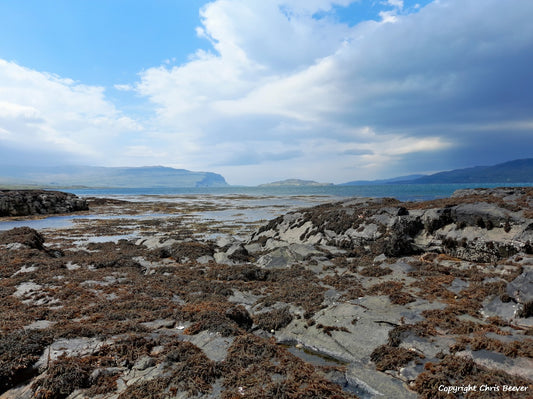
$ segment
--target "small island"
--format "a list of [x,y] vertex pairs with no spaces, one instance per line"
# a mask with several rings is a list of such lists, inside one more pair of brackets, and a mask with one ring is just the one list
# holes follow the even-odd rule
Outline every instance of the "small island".
[[258,187],[289,187],[300,186],[304,187],[317,186],[332,186],[334,183],[322,183],[310,180],[292,179],[285,179],[287,180],[277,181],[273,182],[259,185]]

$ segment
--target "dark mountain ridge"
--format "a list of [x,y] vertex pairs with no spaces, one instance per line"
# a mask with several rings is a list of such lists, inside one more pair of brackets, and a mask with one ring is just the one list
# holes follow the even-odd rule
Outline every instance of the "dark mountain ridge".
[[448,171],[441,172],[429,175],[412,175],[387,179],[368,181],[354,181],[341,184],[339,185],[363,185],[386,184],[444,184],[477,183],[533,183],[533,158],[510,161],[490,166],[479,166]]
[[511,161],[491,166],[480,166],[449,171],[442,172],[401,183],[427,184],[442,183],[528,183],[533,182],[533,158],[529,159],[523,159]]

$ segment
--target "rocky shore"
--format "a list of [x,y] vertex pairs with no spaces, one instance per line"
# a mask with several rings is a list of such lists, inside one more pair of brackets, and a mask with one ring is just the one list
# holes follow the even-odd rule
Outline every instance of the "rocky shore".
[[32,215],[53,214],[73,212],[88,210],[87,202],[79,198],[73,194],[56,191],[32,190],[0,190],[0,217],[5,216],[23,216]]
[[[232,234],[217,224],[217,237],[206,235],[213,227],[193,223],[184,216],[162,222],[120,221],[107,221],[105,226],[86,224],[86,230],[102,235],[127,231],[127,222],[142,227],[140,236],[112,241],[73,241],[71,235],[82,234],[84,229],[41,232],[25,227],[0,232],[0,396],[4,398],[351,398],[528,398],[533,391],[533,188],[459,190],[451,198],[422,202],[403,203],[393,199],[356,198],[292,211],[259,226],[246,235]],[[132,212],[136,209],[170,212],[176,205],[90,199],[88,203],[95,212]]]

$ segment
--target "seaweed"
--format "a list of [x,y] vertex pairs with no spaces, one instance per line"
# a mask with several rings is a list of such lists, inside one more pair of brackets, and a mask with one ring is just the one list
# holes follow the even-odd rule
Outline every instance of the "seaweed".
[[371,361],[375,363],[376,369],[380,371],[393,370],[399,371],[400,368],[406,365],[410,362],[417,359],[424,358],[416,352],[407,349],[388,345],[381,345],[372,352],[370,356]]
[[273,331],[278,330],[287,326],[293,319],[293,317],[289,310],[288,306],[278,309],[274,309],[274,310],[257,314],[254,317],[254,321],[258,328],[262,329],[266,331]]
[[46,347],[51,343],[53,338],[49,331],[37,330],[31,331],[18,331],[0,336],[0,394],[17,385],[32,378],[37,372],[32,366],[39,358]]
[[246,397],[264,399],[330,398],[344,399],[356,397],[352,394],[342,391],[340,386],[326,380],[309,364],[304,362],[288,352],[285,348],[279,346],[272,340],[268,340],[247,334],[236,338],[230,347],[226,359],[220,364],[220,368],[224,389],[222,398]]
[[[531,388],[531,383],[525,379],[508,374],[500,370],[490,370],[478,365],[471,359],[451,355],[447,355],[438,363],[429,362],[425,364],[425,371],[420,374],[411,387],[417,392],[421,398],[433,399],[434,398],[446,398],[450,397],[448,393],[438,388],[444,386],[467,387],[469,384],[478,386],[482,385],[502,387],[503,385],[520,386],[525,386]],[[466,397],[487,398],[506,398],[510,397],[510,393],[502,390],[488,390],[484,392],[478,391],[473,397],[472,393],[468,393]],[[458,390],[458,394],[462,396],[462,392]]]
[[90,387],[92,383],[90,375],[94,367],[95,357],[81,357],[83,358],[61,356],[50,364],[44,377],[36,380],[32,387],[34,391],[34,397],[38,399],[61,399],[65,398],[72,393],[75,389],[86,388]]

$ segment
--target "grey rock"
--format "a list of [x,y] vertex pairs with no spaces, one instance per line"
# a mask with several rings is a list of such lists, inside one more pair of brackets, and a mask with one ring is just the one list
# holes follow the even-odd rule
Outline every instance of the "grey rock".
[[296,260],[304,260],[312,256],[319,255],[324,255],[321,251],[316,249],[314,245],[294,243],[289,245],[289,249]]
[[465,281],[458,278],[455,278],[448,289],[456,294],[457,294],[469,286],[469,283]]
[[244,247],[249,254],[256,254],[262,251],[263,249],[261,244],[257,243],[251,243],[253,244],[248,244],[244,245]]
[[248,309],[252,306],[259,300],[260,296],[252,294],[253,293],[247,292],[242,292],[235,289],[233,289],[233,293],[232,295],[228,297],[228,301],[234,303],[243,305],[244,307]]
[[141,327],[142,326],[150,330],[156,330],[164,328],[170,328],[174,327],[175,323],[175,320],[170,319],[168,320],[156,320],[148,322],[141,323]]
[[198,257],[196,261],[201,264],[207,264],[210,262],[214,261],[214,259],[212,256],[208,255],[204,255],[202,256]]
[[234,262],[230,259],[226,253],[220,252],[218,252],[214,254],[214,259],[217,263],[222,264],[233,264]]
[[483,307],[480,312],[486,317],[492,317],[497,316],[503,319],[503,320],[510,321],[516,317],[516,314],[519,309],[517,305],[514,301],[504,302],[503,303],[499,297],[495,297],[485,302]]
[[460,204],[454,207],[452,211],[453,213],[453,219],[458,223],[463,222],[470,226],[478,225],[482,220],[485,225],[490,222],[495,227],[505,223],[510,220],[517,220],[518,216],[511,212],[503,209],[494,204],[482,202],[471,204]]
[[518,302],[522,304],[526,304],[533,301],[533,268],[528,268],[507,286],[507,294],[513,298]]
[[533,359],[516,357],[518,358],[510,358],[500,353],[484,350],[475,351],[465,350],[456,353],[456,356],[468,358],[471,358],[475,363],[490,369],[495,369],[504,370],[509,374],[521,377],[526,379],[533,380]]
[[373,263],[375,264],[379,264],[384,262],[387,258],[388,257],[384,254],[380,254],[373,259]]
[[134,369],[139,370],[144,370],[155,365],[155,359],[149,356],[143,356],[137,360],[133,366]]
[[235,237],[228,235],[225,235],[218,237],[216,241],[216,245],[221,248],[225,248],[237,242],[237,240]]
[[349,366],[346,372],[346,379],[357,395],[364,399],[379,398],[412,399],[418,398],[414,392],[408,390],[401,381],[386,374],[367,368],[362,363],[354,363]]
[[38,369],[42,369],[46,368],[49,362],[57,360],[62,355],[69,357],[81,357],[95,353],[103,344],[103,342],[95,338],[84,338],[60,339],[52,343],[43,353],[37,362],[34,367]]
[[38,320],[24,327],[25,330],[37,330],[46,329],[50,327],[55,324],[56,324],[56,322],[45,320]]
[[278,248],[262,256],[257,260],[256,264],[261,267],[268,268],[281,268],[285,267],[290,263],[294,262],[297,260],[293,253],[285,247],[281,247],[283,248]]
[[136,241],[136,245],[143,245],[147,247],[148,249],[171,248],[173,244],[178,243],[178,241],[174,239],[165,239],[161,237],[157,236],[153,237],[145,238],[140,238],[140,239]]
[[30,384],[19,386],[7,391],[0,395],[0,399],[30,399],[34,398],[34,391],[32,387],[32,382]]
[[223,361],[226,357],[228,348],[230,347],[234,339],[233,337],[223,337],[216,333],[205,331],[203,331],[193,336],[184,335],[183,339],[190,342],[203,350],[203,351],[208,358],[214,361]]

